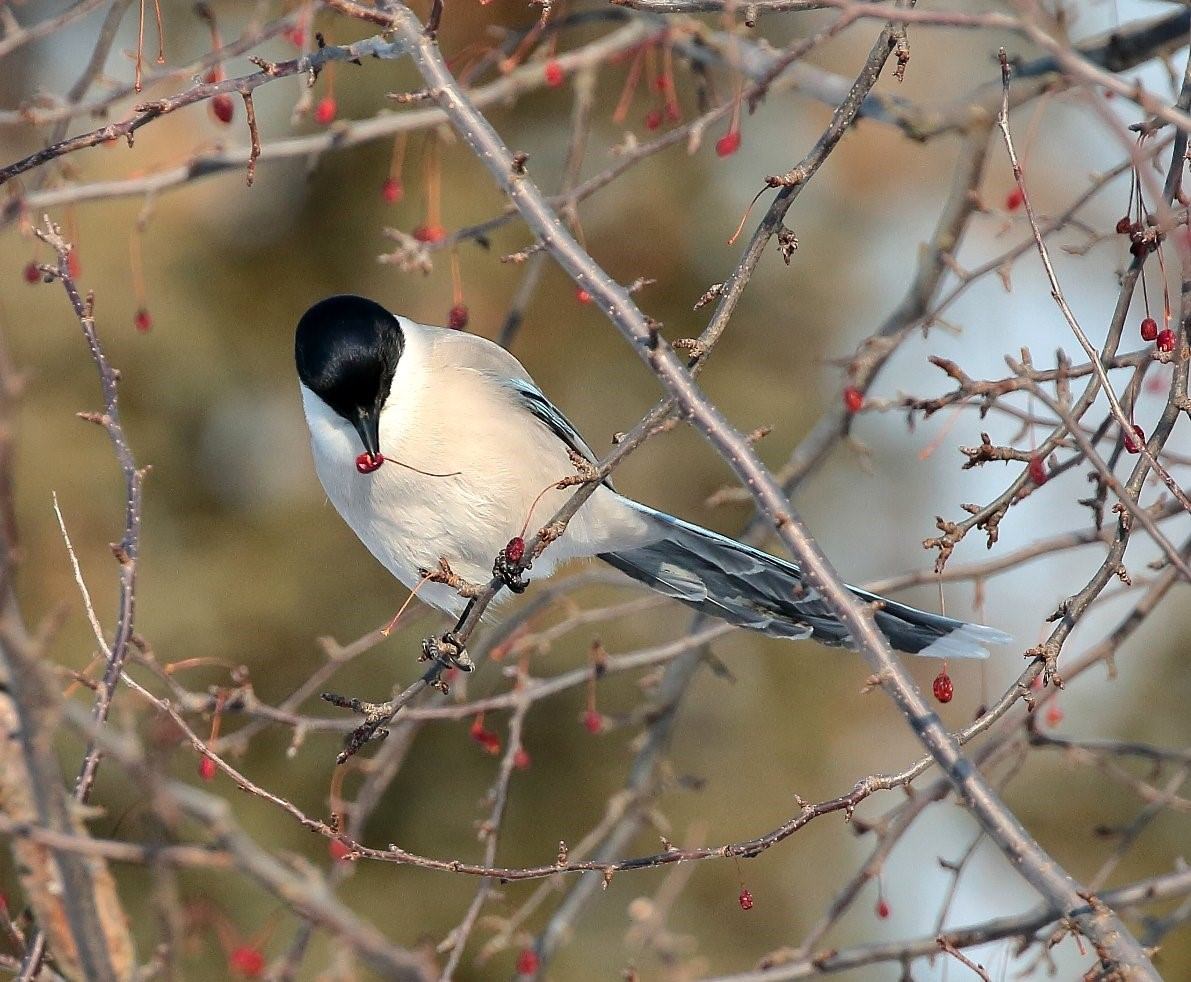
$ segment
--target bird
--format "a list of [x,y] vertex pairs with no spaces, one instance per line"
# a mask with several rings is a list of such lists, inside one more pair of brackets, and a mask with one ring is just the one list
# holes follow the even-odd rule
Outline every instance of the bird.
[[[373,556],[398,580],[428,604],[458,618],[469,603],[453,584],[426,577],[445,560],[452,574],[467,583],[488,583],[510,541],[547,522],[574,491],[556,486],[598,460],[588,444],[509,351],[482,337],[397,316],[372,299],[344,294],[317,301],[298,320],[295,335],[295,360],[316,473],[331,503]],[[856,647],[845,626],[793,563],[623,496],[604,480],[554,541],[523,572],[530,581],[545,578],[570,560],[598,559],[662,594],[707,615],[777,638],[815,640],[827,646]],[[859,600],[873,605],[876,624],[892,647],[909,654],[948,659],[988,658],[987,645],[1007,644],[1013,639],[1001,631],[922,610],[848,586]],[[526,584],[516,568],[504,581],[519,592]]]

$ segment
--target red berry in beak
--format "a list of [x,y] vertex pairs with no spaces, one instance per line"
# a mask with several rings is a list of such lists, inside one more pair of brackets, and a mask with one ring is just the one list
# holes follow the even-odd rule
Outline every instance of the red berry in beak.
[[355,463],[357,471],[362,474],[369,474],[379,469],[384,462],[384,458],[383,454],[378,453],[374,455],[368,452],[364,452],[357,457]]

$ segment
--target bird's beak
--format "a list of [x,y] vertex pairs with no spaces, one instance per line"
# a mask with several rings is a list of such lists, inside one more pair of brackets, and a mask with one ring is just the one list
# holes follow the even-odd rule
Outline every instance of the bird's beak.
[[380,456],[379,437],[379,413],[374,410],[361,409],[357,411],[356,419],[353,424],[361,440],[366,452],[373,458]]

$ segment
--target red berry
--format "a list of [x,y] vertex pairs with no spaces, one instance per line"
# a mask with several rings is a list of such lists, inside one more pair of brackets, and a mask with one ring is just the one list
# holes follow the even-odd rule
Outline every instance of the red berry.
[[883,897],[879,898],[875,908],[876,915],[882,919],[886,919],[890,916],[891,910],[887,901]]
[[1019,186],[1013,188],[1006,197],[1006,209],[1013,212],[1022,206],[1024,199],[1024,193]]
[[746,888],[742,887],[739,896],[738,901],[741,909],[747,911],[752,909],[754,901],[750,891]]
[[229,967],[233,973],[246,978],[260,978],[265,968],[265,959],[262,953],[256,948],[247,945],[243,945],[233,950],[229,957]]
[[1164,329],[1157,335],[1156,344],[1158,350],[1164,352],[1170,352],[1174,350],[1176,342],[1176,337],[1174,331],[1170,329]]
[[283,35],[294,47],[303,48],[305,41],[305,36],[303,28],[299,25],[295,25],[287,28],[283,31]]
[[544,74],[545,80],[547,85],[553,88],[557,88],[563,84],[565,80],[565,73],[558,61],[551,59],[545,66]]
[[1132,224],[1129,218],[1127,216],[1118,220],[1115,226],[1115,231],[1119,234],[1125,235],[1130,233],[1132,229]]
[[946,670],[942,670],[935,678],[932,686],[934,697],[941,703],[948,703],[952,700],[954,693],[954,688],[952,680]]
[[339,838],[329,840],[328,847],[328,851],[332,859],[338,862],[348,861],[352,854],[352,848],[348,843]]
[[369,474],[374,472],[381,467],[384,462],[384,458],[383,454],[378,453],[374,455],[368,452],[364,452],[357,456],[355,463],[357,471],[361,474]]
[[402,183],[393,177],[389,177],[384,182],[382,186],[381,193],[383,200],[391,205],[400,202],[404,195],[404,189]]
[[673,122],[681,121],[682,115],[680,105],[675,101],[668,101],[666,105],[665,114],[667,119]]
[[217,121],[223,124],[230,124],[234,116],[235,105],[230,95],[226,93],[221,93],[214,96],[210,101],[210,107],[212,114]]
[[1038,455],[1033,455],[1028,462],[1028,470],[1030,478],[1036,486],[1040,487],[1046,483],[1049,477],[1046,463],[1042,457]]
[[469,311],[467,306],[462,303],[453,305],[448,314],[448,327],[454,330],[462,330],[467,327],[469,320]]
[[1158,327],[1156,321],[1150,317],[1143,319],[1140,325],[1140,334],[1143,340],[1149,342],[1153,342],[1158,335]]
[[531,948],[524,948],[519,952],[516,964],[516,971],[519,975],[530,976],[535,975],[538,971],[540,962],[537,953]]
[[1045,721],[1047,725],[1053,727],[1059,725],[1062,721],[1064,717],[1064,713],[1057,701],[1052,700],[1047,708],[1045,716]]
[[335,99],[332,95],[326,95],[317,103],[314,112],[314,118],[317,123],[324,126],[328,125],[333,122],[337,115],[337,103]]
[[854,387],[850,386],[844,389],[843,394],[843,399],[846,410],[853,415],[858,412],[863,408],[864,402],[864,394]]
[[522,537],[518,536],[511,539],[507,544],[504,550],[505,559],[510,563],[520,563],[524,556],[525,550],[525,543]]
[[1145,443],[1145,437],[1143,429],[1139,425],[1133,424],[1133,434],[1126,433],[1123,440],[1125,449],[1130,453],[1139,454]]
[[599,712],[593,709],[589,709],[583,715],[583,728],[589,733],[600,733],[604,728],[604,717],[599,714]]
[[647,130],[657,130],[661,125],[662,121],[662,114],[658,109],[648,111],[644,118],[644,124]]
[[198,772],[201,779],[207,782],[213,781],[217,773],[217,767],[214,761],[211,757],[205,755],[200,758],[198,766]]
[[516,769],[521,770],[525,770],[529,768],[531,764],[531,757],[523,747],[519,747],[515,753],[513,762]]
[[576,298],[580,304],[590,304],[593,298],[587,290],[580,288],[576,290]]
[[469,735],[472,740],[477,743],[488,753],[495,756],[500,753],[501,745],[500,740],[497,734],[485,728],[483,713],[475,717],[469,730]]
[[23,277],[25,281],[30,284],[35,284],[41,281],[42,274],[36,261],[31,260],[25,266],[23,270]]
[[444,240],[446,236],[446,231],[442,226],[434,224],[417,226],[412,233],[413,238],[418,241],[424,243],[435,244]]
[[141,333],[148,333],[152,327],[152,317],[146,308],[142,307],[136,311],[134,318],[134,326],[137,331]]
[[738,151],[741,144],[741,135],[739,129],[732,129],[715,143],[715,149],[718,156],[722,158],[730,156]]

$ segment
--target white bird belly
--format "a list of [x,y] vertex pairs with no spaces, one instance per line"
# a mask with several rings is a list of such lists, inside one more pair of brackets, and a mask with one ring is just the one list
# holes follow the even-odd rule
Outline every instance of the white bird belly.
[[[380,448],[387,462],[371,474],[358,474],[354,461],[363,448],[352,426],[306,389],[302,392],[317,473],[331,502],[370,552],[405,586],[414,590],[426,570],[434,570],[444,558],[459,577],[481,585],[491,578],[494,559],[514,535],[532,535],[549,520],[574,491],[553,489],[553,483],[576,473],[558,437],[512,401],[514,397],[484,376],[464,369],[437,373],[446,382],[436,391],[424,386],[425,373],[404,372],[422,352],[412,345],[405,351],[380,421]],[[604,551],[619,541],[634,538],[640,530],[638,518],[615,493],[601,487],[571,522],[565,535],[535,561],[528,578],[547,577],[559,562]],[[426,583],[417,596],[434,606],[458,616],[467,601],[445,584]]]

